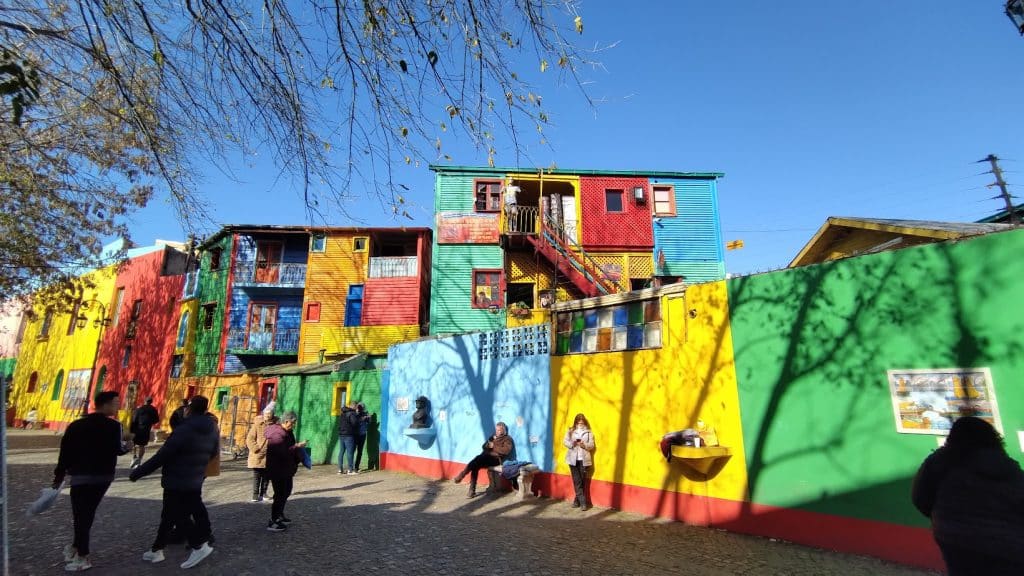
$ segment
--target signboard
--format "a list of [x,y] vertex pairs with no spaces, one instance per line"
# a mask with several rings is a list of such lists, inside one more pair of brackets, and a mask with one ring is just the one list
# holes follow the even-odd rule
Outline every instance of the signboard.
[[66,381],[61,407],[65,410],[80,409],[87,400],[87,396],[91,380],[91,369],[70,370],[66,379]]
[[949,368],[951,369],[891,370],[887,372],[898,433],[908,433],[946,435],[954,421],[961,416],[975,416],[990,422],[1001,434],[1002,430],[989,368]]
[[498,244],[500,236],[498,213],[454,212],[440,212],[436,218],[438,244]]

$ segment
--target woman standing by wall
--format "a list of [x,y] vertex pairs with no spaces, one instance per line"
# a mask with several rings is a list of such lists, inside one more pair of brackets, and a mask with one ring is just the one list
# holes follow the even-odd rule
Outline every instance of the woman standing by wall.
[[590,475],[593,469],[593,453],[596,449],[595,437],[584,414],[580,413],[575,416],[573,426],[568,429],[563,440],[563,444],[567,449],[566,460],[571,472],[575,493],[573,507],[579,507],[584,511],[588,509],[589,503],[587,496],[587,491]]
[[246,445],[248,450],[247,467],[253,470],[253,486],[251,502],[259,502],[264,500],[269,484],[269,479],[266,474],[266,458],[267,440],[265,436],[265,431],[268,425],[272,424],[277,421],[274,416],[275,402],[271,401],[263,410],[261,415],[256,416],[246,438]]

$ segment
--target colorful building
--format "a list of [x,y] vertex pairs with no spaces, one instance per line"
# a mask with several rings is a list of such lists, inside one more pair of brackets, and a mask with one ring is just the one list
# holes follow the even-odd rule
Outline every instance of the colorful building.
[[104,332],[96,361],[97,376],[93,392],[112,390],[121,393],[121,418],[126,424],[133,410],[144,402],[145,397],[153,397],[155,406],[162,415],[166,411],[164,401],[174,362],[175,341],[179,322],[179,303],[186,272],[191,263],[191,257],[180,244],[165,244],[131,251],[127,260],[119,266],[107,316],[109,323]]
[[721,173],[614,171],[552,169],[529,173],[499,168],[430,166],[435,173],[435,218],[430,325],[431,334],[457,333],[539,323],[548,319],[547,310],[552,303],[683,281],[692,283],[724,278],[724,257],[718,217],[716,183]]

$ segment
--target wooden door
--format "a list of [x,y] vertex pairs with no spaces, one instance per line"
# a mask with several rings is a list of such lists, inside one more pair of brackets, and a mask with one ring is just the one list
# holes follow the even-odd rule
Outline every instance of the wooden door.
[[280,266],[283,250],[281,243],[277,242],[261,242],[257,242],[257,247],[255,281],[258,283],[278,283],[280,275]]
[[277,304],[250,303],[248,346],[248,350],[272,350],[276,326]]

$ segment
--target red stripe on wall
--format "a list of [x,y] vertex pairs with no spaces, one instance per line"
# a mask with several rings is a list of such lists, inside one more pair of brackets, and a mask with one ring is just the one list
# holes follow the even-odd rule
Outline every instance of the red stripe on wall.
[[226,359],[226,350],[230,326],[230,315],[234,274],[237,256],[238,242],[238,234],[231,235],[231,242],[232,246],[224,297],[225,301],[223,313],[223,324],[219,348],[217,373],[223,373]]
[[[944,567],[939,549],[934,542],[930,530],[883,522],[700,496],[595,480],[590,483],[590,496],[593,504],[639,514],[670,519],[693,525],[720,528],[735,532],[781,539],[804,545],[854,554],[868,555],[904,564],[939,570]],[[463,464],[382,452],[381,464],[384,469],[411,473],[430,478],[450,478],[462,470]],[[542,473],[536,476],[533,483],[534,491],[546,497],[570,500],[574,495],[570,476]],[[481,482],[486,483],[486,474],[481,474]]]
[[379,326],[386,325],[419,325],[419,313],[420,289],[418,277],[403,277],[401,278],[368,278],[365,282],[365,288],[363,298],[362,324]]

